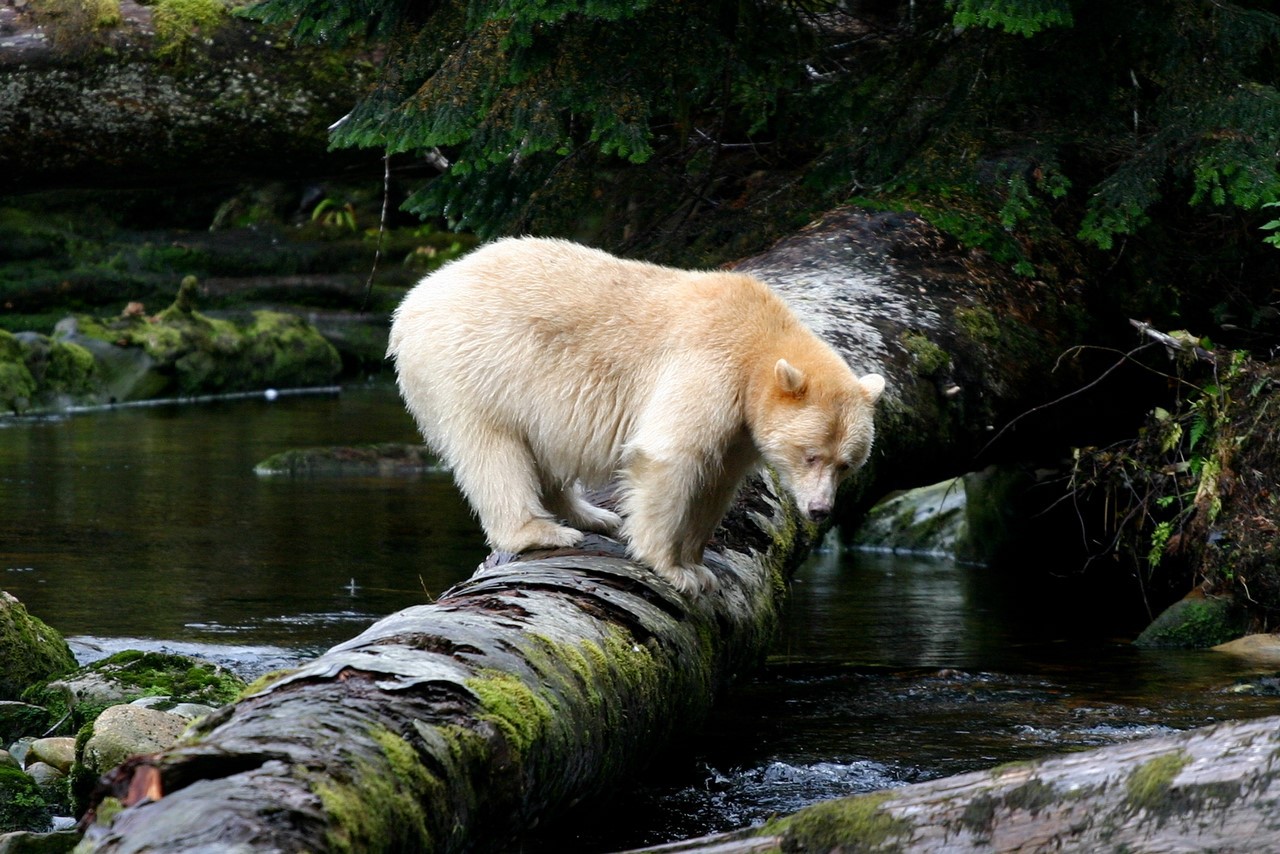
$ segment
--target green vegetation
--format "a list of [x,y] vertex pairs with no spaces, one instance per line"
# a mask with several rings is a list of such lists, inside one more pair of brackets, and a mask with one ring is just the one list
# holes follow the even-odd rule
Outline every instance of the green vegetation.
[[76,668],[75,658],[62,636],[38,618],[31,615],[16,598],[0,590],[0,660],[4,663],[0,670],[0,700],[15,700],[33,682],[61,675]]
[[1126,803],[1133,811],[1161,809],[1168,804],[1169,791],[1176,776],[1191,760],[1182,750],[1148,760],[1133,770],[1126,781]]
[[53,810],[35,781],[17,768],[0,765],[0,833],[46,827]]
[[156,0],[153,9],[152,18],[157,41],[155,52],[158,57],[169,59],[179,59],[196,44],[209,39],[217,28],[228,19],[228,9],[222,0]]

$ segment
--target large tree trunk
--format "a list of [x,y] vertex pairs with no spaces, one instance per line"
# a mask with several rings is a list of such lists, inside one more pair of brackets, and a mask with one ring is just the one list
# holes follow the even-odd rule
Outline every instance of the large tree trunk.
[[1280,717],[1236,722],[1036,761],[1012,763],[997,768],[821,803],[763,827],[646,849],[648,853],[746,854],[750,852],[917,851],[937,852],[1122,851],[1164,852],[1185,851],[1259,852],[1280,850],[1280,772],[1274,760],[1280,745]]
[[[706,560],[722,583],[716,593],[689,602],[647,570],[627,562],[616,544],[594,537],[584,549],[537,555],[485,569],[434,603],[401,612],[203,722],[187,745],[118,769],[111,789],[125,810],[98,809],[86,840],[102,851],[183,851],[239,845],[256,850],[479,850],[501,846],[533,823],[635,773],[655,751],[699,727],[720,686],[753,669],[768,648],[790,572],[820,532],[802,522],[764,479],[752,481],[721,528]],[[997,356],[1010,341],[1050,354],[1043,334],[981,305],[973,267],[956,258],[941,264],[938,237],[916,219],[841,211],[744,266],[771,283],[862,372],[876,370],[889,377],[877,458],[863,479],[864,493],[889,479],[901,455],[915,464],[974,444],[992,412],[1016,402],[1028,382],[1043,390],[1026,358],[1009,368]],[[980,417],[961,418],[965,406]]]

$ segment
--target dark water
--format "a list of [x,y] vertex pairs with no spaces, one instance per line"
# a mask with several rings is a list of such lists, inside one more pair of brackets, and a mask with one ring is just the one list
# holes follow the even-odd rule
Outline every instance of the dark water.
[[[653,772],[614,797],[588,806],[526,841],[524,852],[608,851],[741,827],[828,798],[1241,717],[1280,714],[1280,701],[1233,689],[1258,672],[1220,654],[1140,651],[1125,643],[1132,627],[1116,621],[1092,590],[1046,584],[1034,564],[985,570],[940,560],[844,552],[834,547],[814,557],[795,579],[786,622],[764,673],[727,695],[705,733],[654,761]],[[82,657],[136,645],[211,655],[251,674],[319,653],[388,613],[423,602],[463,578],[485,556],[480,534],[446,475],[391,478],[259,477],[253,465],[281,449],[317,445],[417,440],[413,427],[390,386],[348,387],[339,395],[126,409],[43,420],[0,420],[0,586],[74,640]]]
[[[446,475],[393,478],[295,478],[255,476],[254,465],[273,453],[295,447],[417,440],[413,425],[389,386],[346,388],[340,396],[296,396],[195,405],[131,408],[34,421],[0,421],[0,584],[63,634],[101,639],[125,638],[278,647],[294,653],[318,653],[388,613],[425,601],[467,575],[485,554],[479,531]],[[243,653],[251,669],[255,652]]]
[[1114,633],[1125,626],[1091,591],[1068,582],[1036,582],[1029,566],[988,569],[937,559],[831,550],[816,555],[797,573],[783,630],[764,672],[723,699],[708,728],[684,752],[657,763],[654,773],[616,797],[550,829],[525,851],[615,851],[741,828],[828,799],[1209,724],[1222,720],[1280,714],[1280,697],[1255,695],[1245,688],[1267,672],[1218,653],[1139,650]]

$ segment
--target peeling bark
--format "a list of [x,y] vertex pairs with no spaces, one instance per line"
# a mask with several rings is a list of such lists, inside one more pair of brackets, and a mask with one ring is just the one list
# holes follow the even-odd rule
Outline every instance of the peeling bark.
[[[510,563],[487,567],[434,603],[401,612],[202,722],[188,744],[116,769],[87,828],[85,851],[274,850],[486,850],[500,848],[520,832],[582,798],[627,779],[678,735],[696,732],[721,686],[755,668],[769,647],[789,575],[820,532],[803,522],[767,479],[754,479],[743,490],[705,557],[721,584],[715,592],[690,602],[648,570],[628,562],[617,543],[594,536],[580,549],[524,555]],[[967,447],[984,436],[982,417],[1044,388],[1025,358],[1009,369],[992,368],[1011,341],[1046,341],[1036,324],[995,317],[983,300],[973,264],[944,252],[938,236],[916,218],[873,214],[844,209],[742,266],[771,284],[861,372],[878,371],[890,379],[875,463],[862,478],[864,492],[884,486],[902,454],[927,457]],[[920,370],[921,354],[930,355],[928,372]]]
[[1274,762],[1280,747],[1280,717],[1225,724],[1030,762],[1013,763],[982,771],[821,803],[763,827],[645,849],[645,854],[743,854],[760,851],[813,852],[848,851],[1010,852],[1027,851],[1225,851],[1235,852],[1274,851],[1280,844],[1280,771]]

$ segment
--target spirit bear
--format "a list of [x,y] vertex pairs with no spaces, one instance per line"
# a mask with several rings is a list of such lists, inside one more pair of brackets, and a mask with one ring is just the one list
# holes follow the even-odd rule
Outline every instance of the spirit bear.
[[[837,353],[807,329],[759,279],[732,272],[694,272],[627,260],[566,241],[517,237],[489,244],[429,275],[409,292],[394,314],[387,356],[394,357],[401,392],[427,443],[445,460],[477,515],[492,549],[508,552],[575,545],[587,530],[622,537],[631,555],[687,594],[714,587],[714,575],[702,565],[704,547],[733,500],[740,482],[762,459],[774,468],[806,517],[819,521],[830,515],[839,482],[866,461],[873,441],[873,409],[885,386],[881,375],[856,376]],[[583,489],[602,486],[617,480],[620,515],[585,501]]]

